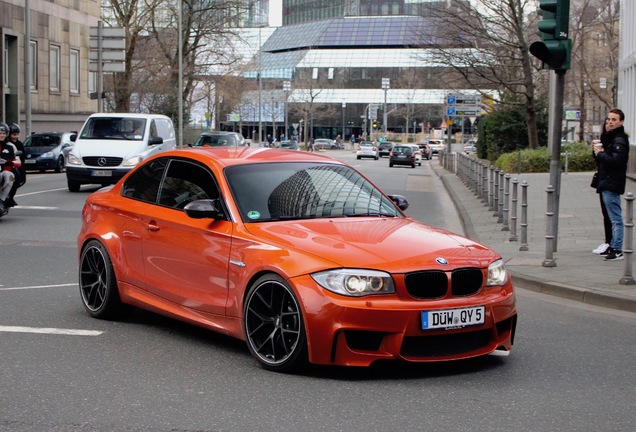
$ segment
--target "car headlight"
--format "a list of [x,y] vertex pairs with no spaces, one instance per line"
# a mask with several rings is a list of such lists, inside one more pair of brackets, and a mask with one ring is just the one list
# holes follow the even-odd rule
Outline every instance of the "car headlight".
[[388,273],[379,271],[360,269],[335,269],[312,274],[311,276],[319,285],[328,290],[341,295],[357,297],[376,294],[384,294],[395,293],[395,287],[392,278]]
[[503,285],[507,282],[508,276],[507,271],[505,267],[504,261],[501,259],[490,264],[488,268],[487,286],[498,286]]
[[141,156],[136,156],[126,160],[123,164],[123,166],[135,166],[141,162],[142,158]]
[[54,156],[55,155],[51,152],[47,152],[43,153],[40,157],[45,158],[53,158]]
[[81,165],[81,159],[71,153],[69,153],[67,157],[67,165]]

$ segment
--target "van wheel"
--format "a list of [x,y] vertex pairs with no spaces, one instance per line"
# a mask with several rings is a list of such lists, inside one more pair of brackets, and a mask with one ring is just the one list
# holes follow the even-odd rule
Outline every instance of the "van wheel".
[[70,192],[78,192],[80,191],[81,183],[69,180],[67,180],[67,182],[68,188]]

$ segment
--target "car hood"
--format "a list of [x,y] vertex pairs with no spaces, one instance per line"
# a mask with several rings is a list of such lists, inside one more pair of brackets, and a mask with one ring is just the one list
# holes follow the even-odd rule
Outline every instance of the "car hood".
[[72,152],[79,157],[95,156],[116,157],[120,157],[126,159],[146,152],[148,149],[144,141],[126,140],[106,140],[93,139],[89,140],[83,140],[74,144]]
[[409,218],[377,218],[342,218],[276,222],[246,224],[246,229],[261,241],[278,245],[283,248],[296,250],[302,253],[314,255],[331,261],[341,267],[369,268],[382,269],[392,272],[405,272],[420,269],[437,269],[446,270],[462,267],[484,267],[501,256],[484,246],[463,237],[441,229],[422,224]]
[[38,156],[44,153],[49,152],[59,152],[59,148],[57,147],[25,147],[24,152],[27,157],[30,156]]

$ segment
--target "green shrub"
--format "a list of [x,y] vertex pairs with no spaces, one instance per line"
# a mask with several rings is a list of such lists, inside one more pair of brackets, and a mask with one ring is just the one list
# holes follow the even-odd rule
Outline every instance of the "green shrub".
[[[495,163],[495,167],[509,173],[519,171],[519,157],[521,165],[521,172],[525,173],[550,172],[551,153],[546,147],[542,147],[534,150],[526,149],[515,152],[505,153],[498,157]],[[585,143],[570,143],[562,145],[561,150],[561,166],[564,170],[566,158],[565,153],[567,152],[568,171],[572,172],[583,171],[594,171],[596,167],[592,154],[591,148]]]

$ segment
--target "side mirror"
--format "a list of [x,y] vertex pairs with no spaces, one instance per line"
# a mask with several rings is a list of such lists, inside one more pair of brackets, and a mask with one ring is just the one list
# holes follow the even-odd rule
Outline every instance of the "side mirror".
[[203,200],[198,200],[188,203],[184,208],[185,213],[190,217],[196,219],[210,218],[216,220],[225,218],[221,208],[220,201],[217,199],[205,199]]
[[156,145],[163,144],[163,138],[161,137],[151,137],[148,141],[148,145]]
[[75,142],[77,138],[77,134],[72,134],[69,138],[71,142]]
[[409,206],[409,202],[408,201],[404,196],[400,195],[389,195],[389,197],[397,206],[399,208],[402,210],[406,210]]

